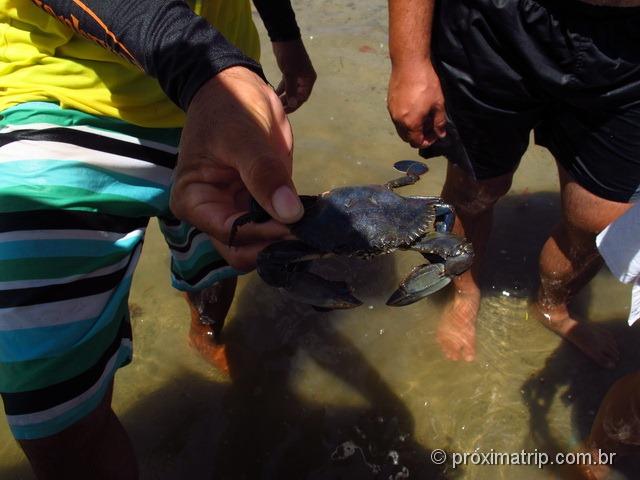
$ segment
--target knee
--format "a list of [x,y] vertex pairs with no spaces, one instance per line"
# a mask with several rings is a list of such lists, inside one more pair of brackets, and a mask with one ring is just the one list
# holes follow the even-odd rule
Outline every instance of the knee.
[[444,198],[454,205],[458,215],[467,216],[477,216],[491,210],[497,201],[505,195],[510,189],[512,182],[512,175],[507,175],[493,179],[476,181],[468,179],[464,181],[446,181],[443,193]]
[[481,215],[492,209],[499,198],[476,197],[457,202],[455,203],[456,213],[461,216],[466,217],[473,217]]
[[510,183],[507,185],[502,185],[498,188],[471,188],[464,192],[460,192],[460,194],[453,202],[459,215],[466,216],[478,216],[492,210],[497,201],[507,193],[510,187]]
[[614,221],[628,210],[633,204],[604,199],[597,196],[575,182],[570,182],[562,187],[562,202],[563,218],[568,228],[572,230],[595,235],[602,231],[605,227]]

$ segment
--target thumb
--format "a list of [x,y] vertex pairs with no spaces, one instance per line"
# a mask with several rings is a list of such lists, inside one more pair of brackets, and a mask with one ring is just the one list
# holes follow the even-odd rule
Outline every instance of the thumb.
[[240,167],[239,172],[243,182],[253,197],[273,218],[282,223],[293,223],[301,218],[304,210],[286,165],[281,159],[269,156],[263,156],[251,161]]

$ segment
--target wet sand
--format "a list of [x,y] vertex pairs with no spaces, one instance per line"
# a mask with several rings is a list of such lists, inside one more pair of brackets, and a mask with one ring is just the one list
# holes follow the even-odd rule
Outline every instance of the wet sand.
[[[153,221],[131,293],[135,356],[133,364],[118,372],[114,403],[137,448],[143,479],[401,479],[521,479],[572,478],[571,470],[553,467],[468,465],[453,469],[449,461],[439,467],[430,460],[433,449],[455,452],[569,452],[587,435],[598,405],[609,385],[638,365],[638,329],[626,327],[630,291],[604,270],[574,302],[579,315],[612,331],[621,343],[622,362],[615,371],[602,370],[527,316],[527,304],[536,287],[537,253],[559,215],[556,170],[549,152],[533,145],[526,153],[509,195],[497,207],[496,220],[482,283],[484,294],[478,325],[478,357],[473,364],[445,361],[435,340],[436,325],[447,291],[400,310],[384,306],[387,298],[421,256],[408,252],[366,261],[337,259],[317,265],[322,274],[348,281],[365,304],[356,310],[321,314],[304,305],[291,303],[252,274],[243,277],[224,332],[231,368],[229,377],[208,367],[187,345],[189,317],[183,298],[169,287],[167,250]],[[387,114],[385,99],[389,71],[385,2],[323,1],[295,2],[305,42],[320,78],[309,103],[291,116],[295,137],[295,180],[300,193],[316,193],[340,185],[384,182],[396,175],[390,166],[399,159],[418,159],[415,151],[398,139]],[[33,478],[3,419],[0,423],[0,480]],[[402,190],[407,194],[438,194],[444,178],[445,160],[441,158],[430,161],[431,171],[417,184]],[[263,29],[265,70],[274,85],[279,82]],[[635,465],[621,461],[617,478],[630,478]]]

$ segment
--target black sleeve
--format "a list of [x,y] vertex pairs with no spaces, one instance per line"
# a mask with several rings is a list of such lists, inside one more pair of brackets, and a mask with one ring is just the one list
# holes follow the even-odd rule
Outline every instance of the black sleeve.
[[252,0],[267,30],[269,37],[272,42],[283,41],[296,40],[301,38],[300,32],[290,0]]
[[265,78],[260,65],[245,55],[228,41],[204,19],[198,16],[181,0],[31,0],[38,6],[87,38],[124,57],[158,80],[163,90],[173,102],[185,110],[201,85],[221,71],[232,66],[244,66]]

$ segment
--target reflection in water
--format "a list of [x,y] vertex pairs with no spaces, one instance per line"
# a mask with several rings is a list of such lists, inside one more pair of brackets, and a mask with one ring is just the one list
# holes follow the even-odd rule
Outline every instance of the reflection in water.
[[[168,277],[167,252],[155,226],[150,230],[133,290],[135,360],[116,376],[115,407],[132,437],[141,465],[142,479],[239,479],[263,480],[403,479],[459,478],[469,480],[570,478],[571,472],[531,466],[466,465],[463,469],[435,465],[428,459],[433,448],[453,452],[515,452],[526,450],[571,451],[586,437],[599,402],[608,386],[638,363],[636,330],[625,327],[629,290],[603,271],[575,301],[578,314],[611,330],[621,343],[622,366],[611,372],[598,369],[572,347],[527,317],[527,302],[536,289],[538,253],[558,214],[556,170],[546,150],[531,146],[516,176],[511,194],[498,204],[488,255],[481,280],[484,296],[478,322],[478,356],[471,364],[444,361],[434,337],[447,290],[405,308],[387,308],[383,302],[421,257],[416,252],[403,252],[369,261],[336,259],[313,266],[329,278],[348,282],[365,305],[353,310],[320,314],[305,306],[289,302],[253,274],[240,278],[238,294],[223,334],[229,350],[230,377],[214,371],[186,346],[190,315],[183,298],[158,279]],[[314,194],[341,185],[386,182],[393,174],[392,163],[403,158],[417,159],[416,152],[398,140],[385,108],[387,74],[386,1],[310,0],[295,6],[320,79],[309,103],[291,117],[296,139],[295,181],[301,194]],[[33,479],[3,420],[0,424],[0,478],[4,480]],[[419,184],[403,189],[402,195],[438,195],[444,176],[444,160],[433,159]],[[266,74],[276,83],[272,57],[265,47]],[[634,469],[621,464],[619,473],[631,479]]]

